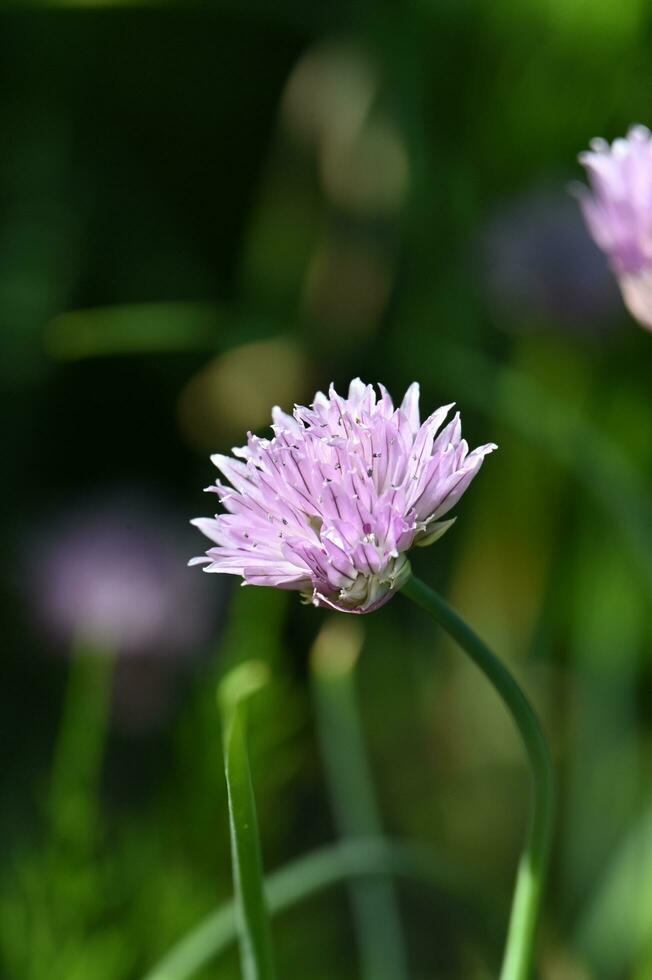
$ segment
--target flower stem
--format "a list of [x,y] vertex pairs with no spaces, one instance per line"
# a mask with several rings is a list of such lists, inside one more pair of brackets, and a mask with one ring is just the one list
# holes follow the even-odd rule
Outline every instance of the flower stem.
[[49,800],[49,814],[55,839],[59,843],[86,853],[96,842],[100,821],[98,793],[109,718],[114,662],[114,656],[107,650],[100,650],[80,639],[74,646],[71,657],[63,713],[55,748]]
[[508,670],[461,618],[449,607],[445,600],[413,575],[402,588],[403,593],[432,616],[464,650],[490,681],[510,712],[522,738],[528,755],[533,779],[533,806],[525,847],[519,864],[501,972],[499,980],[527,980],[531,970],[536,932],[548,866],[554,813],[554,775],[548,746],[539,722],[529,702]]

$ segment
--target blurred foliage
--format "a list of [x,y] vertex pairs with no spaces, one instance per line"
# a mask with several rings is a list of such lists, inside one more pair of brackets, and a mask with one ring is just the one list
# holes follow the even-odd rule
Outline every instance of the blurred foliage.
[[[425,409],[456,399],[470,444],[494,440],[501,446],[461,506],[454,531],[414,559],[418,572],[444,592],[515,669],[543,716],[560,772],[561,809],[539,961],[541,980],[649,978],[652,913],[645,882],[652,845],[652,663],[650,652],[652,422],[649,410],[651,338],[618,307],[577,329],[538,307],[520,323],[503,323],[479,245],[489,224],[538,186],[565,199],[568,181],[581,176],[574,159],[592,136],[616,137],[633,121],[652,123],[652,5],[646,0],[459,0],[306,4],[294,0],[135,5],[63,1],[0,11],[0,121],[5,137],[0,170],[0,387],[3,448],[3,630],[0,972],[12,980],[137,980],[185,933],[231,894],[227,812],[215,691],[222,674],[244,659],[264,659],[273,681],[251,704],[251,761],[266,869],[270,870],[335,837],[312,713],[307,656],[325,616],[285,594],[231,587],[216,639],[177,674],[177,698],[162,722],[125,733],[113,717],[106,734],[95,831],[86,854],[58,841],[47,800],[70,663],[37,627],[29,599],[35,529],[108,487],[146,485],[189,517],[211,509],[199,490],[213,479],[207,451],[224,451],[264,425],[265,404],[306,400],[316,388],[362,376],[383,381],[396,396],[416,376]],[[495,974],[527,806],[527,776],[513,730],[483,679],[399,597],[366,623],[358,679],[362,721],[384,825],[392,835],[418,839],[461,868],[492,901],[489,929],[474,915],[461,919],[452,897],[401,881],[397,888],[412,977],[484,978]],[[342,885],[273,921],[282,975],[356,978],[353,932]],[[573,279],[557,280],[546,246],[536,278],[549,296],[566,296]],[[224,980],[239,976],[235,951],[203,971]]]

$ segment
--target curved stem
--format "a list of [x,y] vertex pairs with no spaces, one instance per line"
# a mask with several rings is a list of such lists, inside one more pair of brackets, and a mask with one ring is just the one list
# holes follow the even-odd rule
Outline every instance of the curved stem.
[[403,593],[432,616],[464,650],[490,681],[510,712],[524,743],[530,763],[533,780],[533,807],[526,843],[519,865],[501,971],[499,980],[527,980],[530,974],[536,932],[549,859],[554,808],[554,775],[548,746],[539,722],[529,702],[508,670],[461,618],[449,607],[445,600],[413,575],[402,588]]

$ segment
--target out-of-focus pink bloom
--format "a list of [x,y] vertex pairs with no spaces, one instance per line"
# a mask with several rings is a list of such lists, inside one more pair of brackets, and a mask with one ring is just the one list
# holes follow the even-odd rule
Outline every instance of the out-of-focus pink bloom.
[[574,201],[561,194],[556,184],[536,186],[503,201],[491,215],[482,230],[475,256],[488,303],[497,325],[517,332],[559,329],[587,335],[603,332],[621,309],[620,296],[604,255],[593,240]]
[[190,563],[205,563],[204,571],[241,575],[245,583],[301,591],[308,601],[347,612],[366,613],[384,604],[411,574],[406,552],[414,545],[428,545],[442,535],[454,521],[440,521],[458,501],[481,466],[484,456],[497,447],[490,443],[471,452],[462,436],[459,412],[442,428],[452,406],[441,407],[421,424],[419,412],[419,385],[411,384],[398,410],[381,384],[379,399],[373,387],[355,378],[345,399],[331,386],[328,397],[319,391],[311,407],[295,406],[292,417],[275,407],[272,413],[274,438],[264,439],[249,434],[247,446],[232,450],[237,458],[217,454],[211,459],[232,486],[218,482],[207,490],[217,493],[228,513],[192,522],[217,545]]
[[213,619],[207,594],[197,591],[185,569],[186,544],[176,536],[171,519],[160,513],[152,518],[152,506],[147,509],[130,500],[105,503],[94,508],[69,514],[31,546],[27,572],[37,620],[50,636],[66,644],[77,637],[96,647],[129,654],[174,655],[191,650],[207,638]]
[[633,316],[645,327],[652,330],[652,135],[646,127],[639,125],[631,127],[626,138],[617,139],[610,146],[603,138],[591,141],[590,151],[580,154],[579,159],[588,172],[593,193],[582,187],[577,192],[587,224],[596,242],[609,257],[612,268],[619,282],[625,303]]

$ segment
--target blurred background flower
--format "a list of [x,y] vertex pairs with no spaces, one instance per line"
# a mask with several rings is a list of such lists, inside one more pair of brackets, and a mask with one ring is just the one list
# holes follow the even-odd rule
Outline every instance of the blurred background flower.
[[32,537],[24,557],[23,576],[32,619],[48,649],[68,654],[79,648],[80,655],[118,657],[113,683],[112,710],[115,722],[124,732],[144,732],[164,723],[178,698],[182,678],[197,670],[210,642],[214,647],[227,590],[223,587],[212,590],[194,582],[186,566],[191,549],[191,536],[184,532],[184,518],[140,490],[130,489],[54,516]]
[[146,503],[133,495],[89,505],[50,520],[29,547],[26,572],[35,618],[50,639],[66,650],[79,638],[96,649],[121,654],[165,656],[187,654],[198,649],[209,638],[221,599],[219,591],[211,595],[193,582],[184,565],[188,557],[180,516],[169,513],[149,499]]
[[534,188],[505,201],[492,213],[484,227],[480,249],[484,286],[493,321],[497,327],[522,331],[541,329],[562,331],[567,330],[587,335],[603,332],[619,322],[619,296],[605,258],[588,233],[575,202],[567,196],[563,179],[553,184]]

